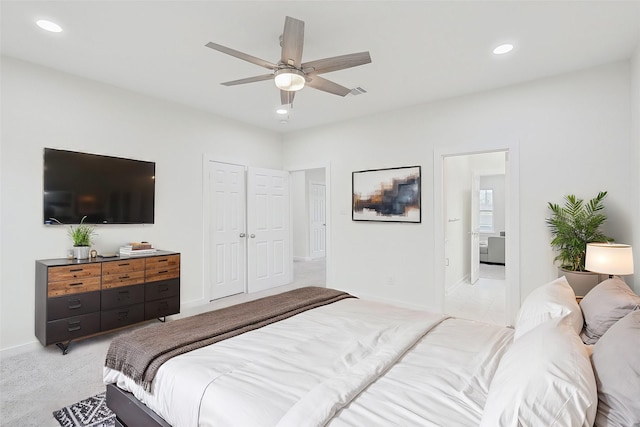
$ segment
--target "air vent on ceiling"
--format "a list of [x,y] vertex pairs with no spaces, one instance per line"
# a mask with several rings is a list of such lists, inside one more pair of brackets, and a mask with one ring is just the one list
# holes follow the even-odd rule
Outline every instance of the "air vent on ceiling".
[[368,92],[366,90],[360,87],[359,87],[352,89],[350,93],[355,96],[363,94]]

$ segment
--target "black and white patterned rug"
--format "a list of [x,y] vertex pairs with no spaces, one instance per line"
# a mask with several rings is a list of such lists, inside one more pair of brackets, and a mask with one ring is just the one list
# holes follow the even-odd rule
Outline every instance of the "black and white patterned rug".
[[104,392],[97,395],[68,406],[52,413],[55,419],[59,422],[62,427],[113,427],[115,424],[115,415],[106,405],[105,393]]

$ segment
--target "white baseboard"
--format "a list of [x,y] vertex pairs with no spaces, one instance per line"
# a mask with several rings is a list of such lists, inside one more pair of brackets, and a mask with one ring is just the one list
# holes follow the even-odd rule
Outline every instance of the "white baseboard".
[[311,261],[312,259],[313,258],[307,257],[293,256],[293,261]]
[[12,347],[0,350],[0,360],[18,355],[37,350],[44,347],[37,341],[31,342]]
[[447,286],[445,290],[445,295],[448,295],[455,291],[458,287],[465,283],[470,283],[470,275],[465,275],[464,277],[457,282]]

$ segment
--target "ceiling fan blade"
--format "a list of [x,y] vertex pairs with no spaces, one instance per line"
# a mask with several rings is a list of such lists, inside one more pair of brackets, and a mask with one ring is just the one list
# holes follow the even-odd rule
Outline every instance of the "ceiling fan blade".
[[208,42],[205,46],[210,48],[246,61],[260,66],[265,68],[274,70],[278,68],[277,65],[272,63],[253,56],[230,48],[212,42]]
[[292,104],[294,99],[295,95],[296,92],[292,91],[290,91],[280,90],[281,101],[281,105]]
[[238,85],[248,83],[263,81],[267,80],[272,79],[274,78],[274,74],[265,74],[267,75],[263,75],[252,77],[246,78],[232,81],[221,83],[222,85],[229,86]]
[[333,82],[318,76],[312,76],[307,80],[306,85],[316,89],[340,96],[345,96],[351,92],[351,90],[345,87]]
[[299,68],[301,63],[304,39],[304,21],[303,21],[287,16],[285,20],[284,30],[282,36],[281,44],[282,48],[282,63]]
[[308,62],[302,64],[302,68],[307,75],[315,75],[344,69],[366,64],[371,63],[371,58],[369,52],[359,52],[345,55],[327,58]]

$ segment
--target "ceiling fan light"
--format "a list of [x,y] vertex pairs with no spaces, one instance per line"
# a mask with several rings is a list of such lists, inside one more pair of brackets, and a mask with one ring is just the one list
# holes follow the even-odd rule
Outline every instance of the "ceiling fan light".
[[276,71],[274,80],[277,87],[282,90],[289,91],[297,91],[303,88],[305,84],[305,79],[304,75],[300,70],[286,68]]

